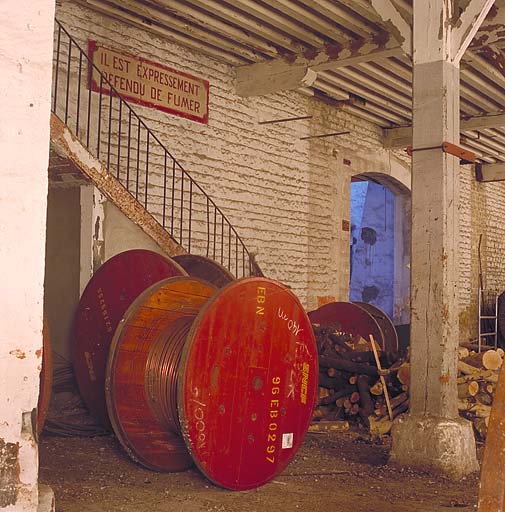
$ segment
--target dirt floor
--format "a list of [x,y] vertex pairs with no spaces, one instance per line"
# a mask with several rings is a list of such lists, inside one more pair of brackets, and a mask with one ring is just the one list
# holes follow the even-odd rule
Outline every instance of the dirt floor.
[[129,459],[113,436],[87,438],[43,436],[40,445],[40,466],[41,482],[51,485],[56,495],[56,511],[61,512],[107,512],[111,511],[136,512],[191,512],[210,511],[233,512],[286,512],[303,510],[309,512],[331,511],[338,512],[439,512],[451,510],[470,511],[476,510],[478,474],[455,483],[431,474],[396,468],[388,465],[389,441],[372,443],[358,434],[350,433],[309,433],[295,459],[282,474],[263,487],[250,491],[235,492],[221,489],[208,482],[197,469],[175,474],[160,474],[144,469]]

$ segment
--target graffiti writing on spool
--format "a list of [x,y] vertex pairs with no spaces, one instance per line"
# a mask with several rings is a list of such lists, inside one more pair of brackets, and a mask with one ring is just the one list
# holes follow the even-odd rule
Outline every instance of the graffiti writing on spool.
[[190,399],[196,406],[193,411],[193,417],[195,421],[195,428],[197,432],[197,447],[201,448],[205,447],[206,443],[206,435],[205,412],[206,404],[196,399],[199,395],[199,391],[196,386],[193,390],[193,394],[195,398]]
[[289,331],[295,334],[297,337],[299,333],[303,331],[303,330],[297,322],[289,318],[288,316],[280,306],[278,309],[278,317],[286,322]]

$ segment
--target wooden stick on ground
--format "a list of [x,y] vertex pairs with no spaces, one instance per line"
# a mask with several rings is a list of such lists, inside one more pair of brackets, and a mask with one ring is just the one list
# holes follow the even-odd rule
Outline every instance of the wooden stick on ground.
[[389,415],[391,422],[393,419],[393,414],[390,401],[389,394],[385,380],[382,374],[382,369],[380,361],[377,350],[376,343],[374,337],[370,334],[369,336],[375,358],[380,380],[383,386],[383,392],[385,397]]

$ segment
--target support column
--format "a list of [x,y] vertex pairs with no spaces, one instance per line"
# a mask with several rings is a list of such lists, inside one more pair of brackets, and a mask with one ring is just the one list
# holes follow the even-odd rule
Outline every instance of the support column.
[[[38,480],[37,405],[39,390],[39,375],[42,356],[43,295],[49,144],[49,132],[54,14],[55,0],[33,0],[22,4],[15,0],[1,0],[0,8],[0,264],[0,509],[7,511],[37,511],[39,503]],[[50,495],[49,500],[41,501],[41,510],[53,507]]]
[[459,144],[459,66],[452,61],[451,34],[452,0],[414,0],[413,105],[412,253],[411,314],[411,399],[410,414],[396,423],[393,432],[392,460],[404,465],[435,469],[457,479],[478,469],[474,436],[471,423],[459,417],[457,405],[457,349],[459,340],[457,282],[458,284],[458,243],[459,239],[458,208],[459,159],[441,151],[443,141]]

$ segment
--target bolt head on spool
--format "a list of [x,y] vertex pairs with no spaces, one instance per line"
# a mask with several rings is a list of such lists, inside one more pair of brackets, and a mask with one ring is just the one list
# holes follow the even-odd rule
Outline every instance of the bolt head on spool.
[[183,352],[179,377],[177,402],[182,433],[194,461],[207,478],[219,486],[237,490],[251,489],[263,485],[282,472],[295,455],[302,442],[311,420],[316,397],[318,374],[318,356],[311,324],[302,306],[294,294],[282,284],[263,278],[248,278],[231,283],[217,293],[202,309],[193,324]]
[[106,428],[110,428],[104,391],[105,375],[109,349],[116,327],[130,305],[147,288],[159,281],[168,277],[185,275],[185,271],[174,261],[157,253],[148,250],[136,249],[118,254],[106,261],[94,274],[82,294],[74,320],[74,333],[73,362],[80,393],[91,414]]

